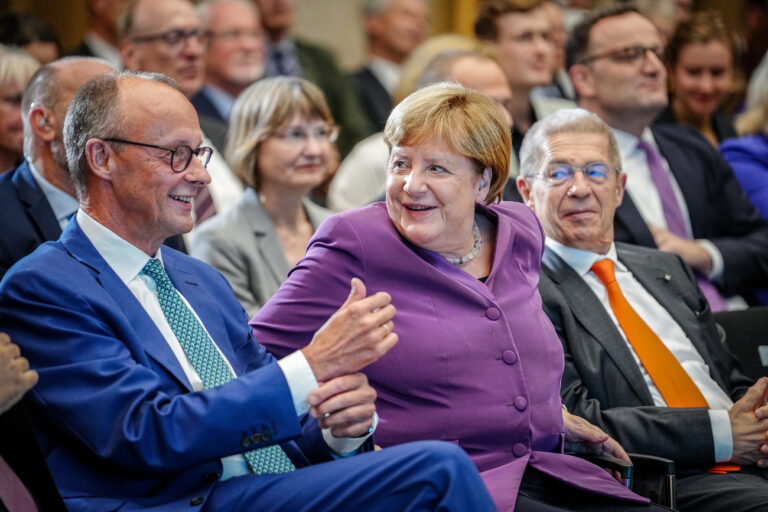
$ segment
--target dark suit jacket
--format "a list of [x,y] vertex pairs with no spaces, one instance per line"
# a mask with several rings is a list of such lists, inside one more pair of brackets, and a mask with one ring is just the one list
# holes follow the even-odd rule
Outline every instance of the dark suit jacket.
[[0,279],[14,263],[32,252],[37,246],[46,241],[59,239],[61,228],[46,198],[34,179],[25,160],[20,166],[0,175],[0,227]]
[[[639,369],[618,330],[601,303],[581,277],[555,253],[548,249],[544,252],[542,273],[539,287],[545,311],[552,321],[564,345],[565,365],[561,391],[563,402],[571,412],[585,418],[603,429],[620,442],[627,451],[657,455],[673,459],[682,467],[710,467],[714,462],[713,438],[706,408],[676,408],[656,407]],[[752,382],[741,371],[733,355],[725,348],[706,301],[698,288],[690,268],[675,254],[617,243],[618,257],[656,300],[668,311],[694,345],[708,366],[713,379],[735,400],[741,397]]]
[[374,131],[367,119],[353,86],[346,75],[340,70],[332,54],[323,48],[295,39],[297,57],[304,77],[318,86],[323,92],[335,121],[341,128],[337,144],[342,158],[347,155],[354,145]]
[[[187,299],[239,378],[216,388],[193,393],[173,352],[147,313],[73,220],[57,242],[46,243],[10,271],[0,286],[0,323],[40,375],[39,384],[28,393],[34,414],[40,419],[41,444],[66,504],[74,510],[104,510],[156,506],[160,510],[186,510],[192,500],[204,506],[223,469],[220,458],[279,442],[298,467],[332,458],[313,419],[300,424],[286,380],[273,357],[254,341],[242,310],[224,277],[206,264],[171,249],[163,249],[164,266],[176,288]],[[266,481],[256,476],[252,485],[264,485]]]
[[67,52],[67,56],[72,56],[95,57],[99,57],[87,44],[85,41],[81,41],[81,43]]
[[[721,282],[718,286],[726,296],[738,294],[749,297],[756,288],[768,286],[768,225],[741,188],[732,170],[713,146],[692,128],[680,125],[657,125],[652,128],[653,135],[683,194],[689,213],[694,239],[709,239],[723,255],[724,269]],[[615,240],[650,247],[657,247],[649,229],[629,195],[625,194],[622,204],[616,211],[614,220]]]
[[[40,512],[67,511],[59,494],[34,434],[32,423],[27,411],[26,398],[0,416],[0,454],[24,484],[36,502]],[[0,509],[5,510],[1,502]]]
[[349,76],[355,84],[362,106],[369,120],[374,127],[376,131],[383,131],[387,119],[393,107],[393,98],[368,67],[364,67]]

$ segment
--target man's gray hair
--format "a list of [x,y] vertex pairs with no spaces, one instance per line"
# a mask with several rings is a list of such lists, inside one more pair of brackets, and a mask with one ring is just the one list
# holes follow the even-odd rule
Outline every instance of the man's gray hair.
[[479,51],[460,49],[450,49],[442,52],[435,56],[429,63],[417,80],[416,88],[420,89],[433,84],[446,81],[452,81],[452,73],[454,65],[458,60],[465,58],[470,58],[494,61],[493,58]]
[[258,16],[259,14],[258,8],[252,0],[204,0],[197,5],[197,11],[200,18],[203,29],[207,29],[210,21],[210,11],[215,6],[222,3],[236,3],[241,5],[250,9]]
[[520,175],[527,179],[537,174],[544,166],[550,138],[555,135],[562,134],[595,134],[605,136],[607,143],[607,149],[609,162],[617,172],[621,172],[621,158],[616,141],[609,127],[597,115],[579,107],[559,110],[536,122],[525,135],[520,152]]
[[130,78],[137,78],[150,80],[165,84],[178,90],[178,85],[173,79],[158,73],[154,73],[122,71],[123,72],[111,72],[92,79],[84,84],[77,92],[72,100],[65,119],[63,134],[68,163],[73,183],[79,198],[86,196],[89,171],[85,150],[87,142],[91,139],[121,138],[125,122],[120,97],[120,82]]
[[379,14],[385,10],[389,7],[393,0],[366,0],[363,5],[363,14],[366,16]]

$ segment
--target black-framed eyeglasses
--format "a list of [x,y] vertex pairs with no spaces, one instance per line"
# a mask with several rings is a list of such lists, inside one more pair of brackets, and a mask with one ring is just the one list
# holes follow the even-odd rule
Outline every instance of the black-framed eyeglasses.
[[613,170],[613,168],[610,164],[603,162],[591,162],[582,167],[577,167],[564,163],[552,163],[547,166],[543,172],[538,173],[534,176],[542,179],[552,186],[559,186],[573,181],[577,171],[581,171],[584,177],[591,182],[595,184],[600,184],[605,183]]
[[642,62],[645,58],[648,52],[652,53],[663,63],[666,56],[666,50],[664,46],[658,45],[650,46],[636,45],[585,57],[580,63],[587,64],[602,59],[609,59],[615,63],[626,64],[637,64]]
[[170,47],[176,47],[187,42],[189,39],[194,38],[198,40],[201,44],[205,44],[207,42],[208,34],[200,29],[196,28],[191,30],[175,29],[167,31],[162,33],[137,36],[131,37],[131,41],[138,43],[149,42],[161,40]]
[[194,149],[187,145],[179,145],[175,147],[168,147],[116,138],[105,138],[104,141],[140,146],[168,151],[171,153],[170,164],[171,168],[174,172],[181,173],[187,169],[193,156],[196,156],[206,169],[214,150],[210,147],[204,146]]

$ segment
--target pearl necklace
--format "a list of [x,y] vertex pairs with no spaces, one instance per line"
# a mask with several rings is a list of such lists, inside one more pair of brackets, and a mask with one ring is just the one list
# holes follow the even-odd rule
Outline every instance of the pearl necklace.
[[469,253],[459,258],[445,257],[451,263],[458,266],[462,265],[470,261],[476,257],[480,250],[482,246],[483,242],[478,225],[474,221],[473,227],[474,243],[473,247]]

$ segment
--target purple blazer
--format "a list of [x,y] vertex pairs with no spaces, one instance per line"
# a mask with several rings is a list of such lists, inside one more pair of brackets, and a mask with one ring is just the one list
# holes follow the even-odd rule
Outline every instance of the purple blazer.
[[306,255],[289,274],[287,281],[250,322],[258,341],[279,357],[301,348],[347,298],[352,276],[362,279],[369,293],[388,291],[397,310],[393,327],[401,340],[389,353],[364,370],[378,394],[377,407],[381,420],[376,433],[376,443],[386,446],[421,439],[437,439],[457,443],[472,457],[499,509],[513,511],[518,488],[527,464],[568,484],[597,493],[643,501],[609,477],[605,471],[583,460],[562,454],[564,431],[559,390],[564,364],[562,347],[550,322],[544,313],[537,287],[543,249],[543,231],[533,213],[522,204],[506,203],[477,209],[497,223],[497,239],[491,272],[484,284],[456,267],[440,255],[415,246],[403,239],[392,225],[383,202],[330,217],[319,227],[309,245]]

